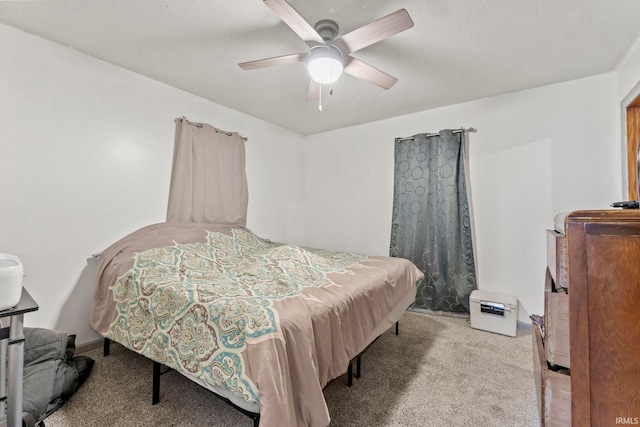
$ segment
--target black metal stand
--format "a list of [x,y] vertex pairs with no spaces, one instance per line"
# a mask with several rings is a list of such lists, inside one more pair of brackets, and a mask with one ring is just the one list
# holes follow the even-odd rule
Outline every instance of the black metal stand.
[[0,325],[0,340],[3,344],[0,348],[0,399],[6,410],[6,420],[0,421],[0,425],[8,427],[23,427],[23,370],[25,337],[24,332],[24,314],[38,310],[39,306],[33,299],[26,289],[22,288],[21,296],[17,305],[11,308],[0,311],[0,318],[9,318],[9,326]]

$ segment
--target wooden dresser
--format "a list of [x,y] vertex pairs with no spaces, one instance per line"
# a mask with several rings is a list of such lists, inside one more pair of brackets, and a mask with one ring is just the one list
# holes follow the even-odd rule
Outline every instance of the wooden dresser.
[[547,253],[548,265],[545,284],[544,334],[535,326],[533,336],[533,358],[541,426],[595,426],[640,425],[640,210],[608,210],[604,211],[576,211],[567,216],[564,223],[565,234],[554,231],[547,231]]

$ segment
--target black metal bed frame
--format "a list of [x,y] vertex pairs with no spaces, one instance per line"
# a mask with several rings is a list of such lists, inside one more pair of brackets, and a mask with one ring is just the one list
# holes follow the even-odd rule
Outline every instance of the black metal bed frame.
[[[173,370],[173,369],[165,366],[158,362],[152,360],[153,364],[152,377],[152,406],[160,402],[160,376]],[[353,358],[349,361],[347,373],[347,386],[351,387],[353,383],[353,362],[356,361],[356,369],[355,378],[359,379],[361,375],[361,357],[380,337],[376,337],[372,342]],[[213,392],[208,390],[211,394],[215,396],[253,420],[253,427],[259,427],[260,413],[251,412],[237,405],[230,400]],[[104,337],[103,346],[103,357],[110,355],[110,348],[111,340]],[[399,321],[395,323],[395,335],[399,335]],[[166,369],[162,370],[163,365]]]

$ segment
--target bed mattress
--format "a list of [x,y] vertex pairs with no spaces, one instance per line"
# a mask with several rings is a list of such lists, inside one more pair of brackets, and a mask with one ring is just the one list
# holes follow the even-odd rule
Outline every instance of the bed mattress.
[[227,225],[164,223],[143,228],[120,240],[103,252],[99,259],[97,284],[94,296],[91,326],[104,336],[151,359],[177,370],[195,382],[227,398],[245,410],[259,412],[261,425],[296,426],[327,426],[330,420],[322,389],[328,382],[346,372],[350,360],[396,321],[415,298],[416,282],[424,276],[410,261],[398,258],[376,257],[272,243],[241,227]]
[[[399,321],[401,317],[410,305],[415,301],[416,291],[411,288],[401,300],[379,324],[370,334],[363,345],[363,350],[377,338]],[[237,406],[249,412],[260,413],[260,407],[259,402],[251,402],[234,395],[226,389],[218,386],[209,386],[199,381],[197,377],[185,372],[180,373],[198,384],[227,399]]]

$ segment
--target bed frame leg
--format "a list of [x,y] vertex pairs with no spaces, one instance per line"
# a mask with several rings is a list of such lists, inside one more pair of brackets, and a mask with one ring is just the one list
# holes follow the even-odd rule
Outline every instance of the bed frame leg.
[[110,352],[110,346],[111,340],[107,338],[104,338],[103,343],[103,357],[105,357],[109,356]]
[[152,405],[159,403],[160,387],[160,383],[161,367],[162,365],[158,362],[153,361],[153,369],[152,392]]
[[[152,360],[153,364],[152,395],[152,405],[159,403],[160,397],[160,376],[173,370],[166,366],[164,371],[162,370],[163,364]],[[260,419],[260,413],[256,413],[248,411],[236,405],[228,399],[212,392],[210,393],[249,417],[253,420],[253,427],[259,427]]]
[[[358,379],[361,377],[361,357],[373,343],[373,342],[377,341],[378,337],[363,350],[355,357],[356,365],[356,369],[355,378]],[[347,386],[351,387],[353,383],[353,359],[349,361],[347,376]],[[395,324],[395,334],[398,335],[399,333],[399,320]]]

